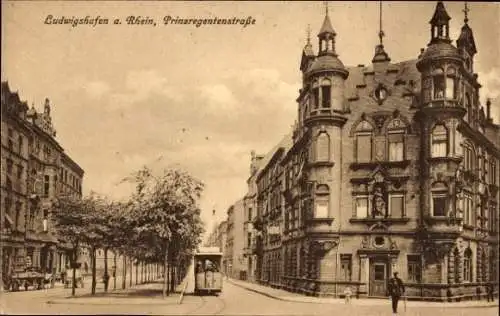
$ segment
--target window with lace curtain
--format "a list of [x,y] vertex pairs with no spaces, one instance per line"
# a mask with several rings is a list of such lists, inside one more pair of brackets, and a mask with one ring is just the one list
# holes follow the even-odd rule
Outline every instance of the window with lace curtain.
[[356,128],[356,162],[370,162],[372,158],[372,143],[373,129],[370,123],[366,121],[362,121]]
[[432,142],[432,149],[431,151],[432,157],[445,157],[447,156],[448,144],[448,132],[445,126],[440,124],[435,126],[432,131],[431,138]]

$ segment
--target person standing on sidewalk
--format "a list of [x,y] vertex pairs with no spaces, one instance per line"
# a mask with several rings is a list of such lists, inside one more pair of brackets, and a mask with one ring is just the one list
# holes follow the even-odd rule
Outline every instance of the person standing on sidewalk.
[[389,280],[388,289],[389,296],[390,296],[392,300],[392,305],[393,313],[397,315],[397,310],[398,302],[402,295],[404,294],[405,290],[404,285],[402,281],[398,276],[398,272],[394,272],[394,277]]
[[491,282],[489,283],[488,283],[486,291],[487,291],[487,301],[490,302],[490,299],[493,303],[494,301],[494,286],[492,282]]

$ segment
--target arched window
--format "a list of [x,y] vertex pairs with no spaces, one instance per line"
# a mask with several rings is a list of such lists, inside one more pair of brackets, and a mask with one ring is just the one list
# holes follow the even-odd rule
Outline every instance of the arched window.
[[443,69],[439,68],[433,71],[433,98],[436,99],[444,99],[445,93],[445,81]]
[[322,101],[321,103],[323,108],[330,108],[331,106],[331,81],[327,79],[323,79],[321,83],[321,95]]
[[474,169],[475,153],[472,146],[467,142],[463,144],[463,151],[464,157],[463,164],[464,170],[469,171],[473,171]]
[[320,161],[325,162],[329,161],[330,155],[330,139],[329,135],[325,132],[321,132],[317,137],[316,142],[316,161]]
[[372,144],[373,128],[371,124],[366,121],[362,121],[356,128],[356,162],[370,162],[372,158]]
[[473,265],[472,256],[472,250],[469,248],[467,248],[464,253],[463,270],[463,277],[465,282],[472,282],[473,276],[472,263]]
[[438,182],[433,185],[431,194],[432,196],[432,201],[431,205],[432,209],[432,216],[439,217],[446,216],[448,203],[448,190],[447,186],[443,183]]
[[456,99],[457,95],[456,86],[456,70],[453,68],[449,68],[447,69],[446,82],[446,99]]
[[394,119],[388,124],[387,129],[388,149],[388,153],[389,161],[404,161],[404,137],[406,125],[398,118]]
[[432,149],[431,151],[432,157],[446,157],[448,152],[448,136],[446,127],[444,125],[438,124],[440,125],[437,125],[433,128],[431,137],[432,139]]

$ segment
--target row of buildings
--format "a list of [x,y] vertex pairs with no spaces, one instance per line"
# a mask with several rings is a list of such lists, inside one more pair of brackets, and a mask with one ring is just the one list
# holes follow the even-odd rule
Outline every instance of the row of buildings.
[[[56,139],[56,131],[52,123],[50,102],[47,98],[43,106],[43,112],[38,112],[32,105],[31,109],[26,102],[21,100],[17,92],[12,92],[7,82],[1,82],[1,89],[1,215],[0,256],[2,260],[2,283],[15,271],[22,270],[28,266],[35,267],[48,272],[60,272],[69,264],[67,252],[71,246],[59,239],[51,224],[50,215],[56,197],[63,195],[68,196],[81,197],[84,171],[65,151]],[[81,253],[82,258],[89,254]]]
[[303,80],[297,101],[297,119],[293,129],[269,154],[260,156],[253,153],[247,195],[228,210],[228,219],[214,233],[220,243],[225,238],[226,271],[233,277],[245,277],[259,283],[309,295],[339,296],[348,285],[360,296],[381,297],[386,295],[388,280],[396,270],[405,283],[407,297],[419,299],[462,299],[484,293],[487,285],[492,283],[498,293],[500,126],[491,118],[491,103],[480,104],[478,75],[473,70],[477,50],[467,15],[455,45],[450,37],[450,18],[443,3],[438,1],[430,21],[429,43],[415,59],[393,63],[384,48],[381,36],[370,65],[345,66],[336,53],[336,35],[327,12],[318,35],[318,50],[316,54],[309,39],[303,49],[300,65]]

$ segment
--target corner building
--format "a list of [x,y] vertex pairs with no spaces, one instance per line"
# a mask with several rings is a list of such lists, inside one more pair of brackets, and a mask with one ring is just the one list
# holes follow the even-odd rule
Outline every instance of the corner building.
[[466,18],[455,47],[449,36],[449,16],[440,0],[430,21],[430,42],[415,60],[392,63],[380,39],[370,66],[345,67],[336,53],[336,34],[327,13],[318,35],[319,50],[316,56],[309,40],[303,50],[300,66],[304,82],[298,97],[298,118],[291,138],[292,144],[279,147],[257,176],[258,208],[254,228],[259,230],[255,250],[257,257],[257,280],[261,283],[310,295],[340,296],[348,285],[360,296],[385,297],[388,280],[396,270],[404,281],[409,299],[458,300],[485,295],[486,285],[491,282],[498,294],[498,241],[500,128],[490,117],[490,102],[484,107],[480,105],[478,76],[474,72],[474,57],[477,52],[472,31]]

